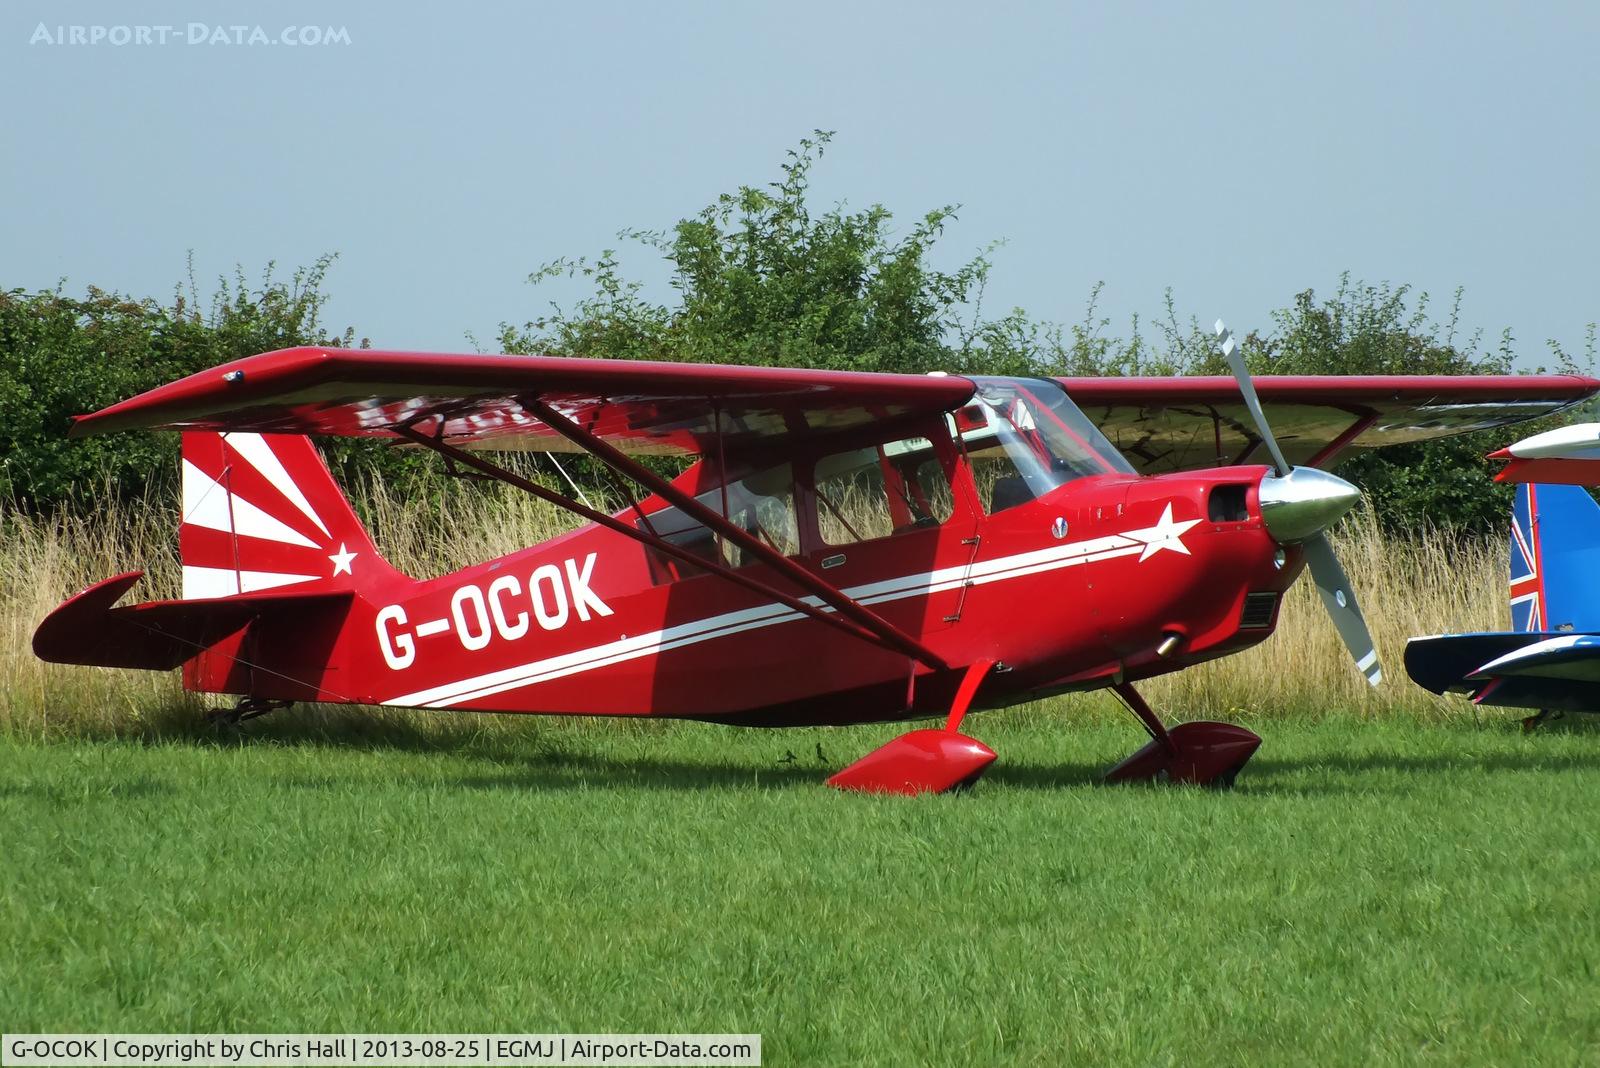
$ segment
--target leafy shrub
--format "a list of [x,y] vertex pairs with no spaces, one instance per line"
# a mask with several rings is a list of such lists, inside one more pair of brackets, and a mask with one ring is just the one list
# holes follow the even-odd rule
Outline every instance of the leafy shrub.
[[99,492],[108,483],[132,496],[143,495],[152,481],[172,477],[176,470],[177,439],[170,435],[128,434],[69,441],[66,436],[72,416],[95,410],[174,379],[252,353],[301,344],[350,344],[351,333],[331,338],[320,328],[319,315],[326,298],[321,287],[332,257],[327,257],[281,281],[273,279],[270,265],[258,287],[251,289],[242,275],[221,281],[208,311],[200,311],[192,281],[187,295],[180,289],[169,304],[129,297],[90,287],[83,298],[67,297],[60,289],[34,292],[16,289],[0,293],[0,493],[28,509],[48,508]]

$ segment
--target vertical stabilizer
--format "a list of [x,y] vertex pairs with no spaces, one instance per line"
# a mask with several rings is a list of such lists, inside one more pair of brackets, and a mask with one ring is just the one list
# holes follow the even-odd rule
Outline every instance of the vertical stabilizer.
[[1573,485],[1519,484],[1513,512],[1510,561],[1510,598],[1513,628],[1521,632],[1600,631],[1600,507],[1586,489]]
[[184,600],[208,599],[269,590],[310,594],[358,589],[371,578],[394,574],[384,562],[309,437],[244,433],[186,432],[182,436],[182,515],[179,535]]

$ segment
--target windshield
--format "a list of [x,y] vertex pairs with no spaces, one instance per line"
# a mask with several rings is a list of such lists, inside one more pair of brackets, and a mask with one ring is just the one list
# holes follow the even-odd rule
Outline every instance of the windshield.
[[978,387],[974,401],[954,415],[955,428],[970,461],[985,509],[990,514],[1029,501],[1078,478],[1111,473],[1134,474],[1134,469],[1069,398],[1063,388],[1049,380],[975,377]]

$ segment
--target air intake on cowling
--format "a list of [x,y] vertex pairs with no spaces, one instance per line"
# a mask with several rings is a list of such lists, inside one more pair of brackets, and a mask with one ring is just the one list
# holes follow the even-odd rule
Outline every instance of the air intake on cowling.
[[1246,594],[1239,624],[1240,629],[1267,629],[1272,625],[1280,594],[1273,592],[1257,592]]

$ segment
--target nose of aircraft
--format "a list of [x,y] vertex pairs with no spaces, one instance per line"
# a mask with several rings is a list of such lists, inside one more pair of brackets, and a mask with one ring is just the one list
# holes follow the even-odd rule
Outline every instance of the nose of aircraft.
[[1258,491],[1262,518],[1268,532],[1280,543],[1298,542],[1321,532],[1351,509],[1361,497],[1357,488],[1343,479],[1316,468],[1296,466],[1284,476],[1269,474],[1263,477]]

